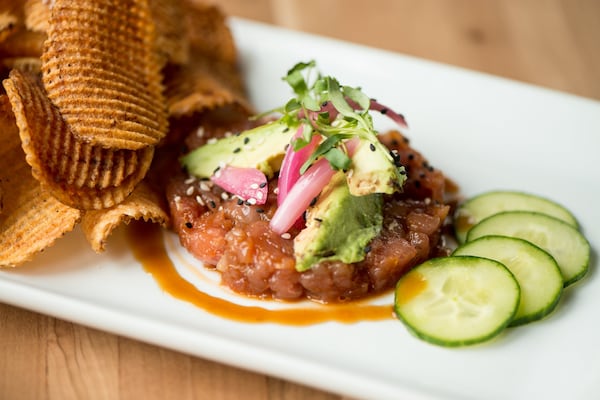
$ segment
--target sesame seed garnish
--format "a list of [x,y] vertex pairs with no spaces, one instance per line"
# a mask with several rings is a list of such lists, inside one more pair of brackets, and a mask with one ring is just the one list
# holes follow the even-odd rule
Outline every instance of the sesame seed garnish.
[[238,153],[242,150],[240,149],[242,148],[238,147],[234,149],[233,152],[234,153]]
[[199,186],[202,191],[210,191],[210,186],[207,182],[203,181],[204,182],[201,182]]
[[320,218],[314,218],[315,221],[320,223],[324,221]]
[[205,127],[201,126],[197,129],[196,134],[196,135],[198,138],[202,138],[204,136],[205,132],[204,128]]
[[370,143],[369,148],[370,146],[370,150],[374,152],[375,150],[376,152],[376,148],[375,145],[372,143]]
[[311,207],[315,205],[318,199],[317,197],[314,197],[311,201],[309,205],[310,207],[311,205]]
[[261,214],[265,212],[265,210],[261,208],[257,208],[256,211],[257,213]]
[[255,190],[259,188],[259,185],[257,183],[253,183],[250,185],[250,189],[251,189]]
[[255,205],[257,202],[258,201],[254,198],[251,198],[247,199],[246,203],[249,205]]
[[226,192],[222,192],[221,195],[221,199],[225,200],[223,201],[229,200],[230,197],[228,193]]
[[267,186],[268,183],[266,182],[267,181],[263,182],[259,184],[259,188],[265,188],[263,187]]
[[287,240],[291,238],[291,234],[287,232],[286,232],[282,234],[281,233],[281,238],[282,238]]
[[238,198],[237,203],[239,205],[241,205],[245,202],[240,198]]
[[274,188],[273,192],[274,194],[278,194],[279,192],[279,188],[277,187],[275,188]]
[[186,190],[186,194],[187,196],[191,196],[194,192],[194,188],[193,186],[189,186]]
[[213,138],[215,137],[211,138],[207,140],[207,144],[213,144],[217,142],[217,138]]
[[230,131],[227,131],[224,133],[224,137],[230,137],[234,134]]
[[202,196],[197,195],[195,198],[197,203],[202,206],[206,205],[205,204],[201,197]]
[[196,178],[192,176],[188,178],[183,182],[188,185],[195,182],[196,180]]
[[257,192],[256,195],[257,200],[262,200],[263,198],[263,193],[261,192]]
[[216,208],[217,206],[215,202],[216,201],[211,200],[210,199],[209,204],[212,208]]
[[194,225],[190,222],[186,222],[185,225],[188,229],[191,229],[193,226]]
[[381,114],[385,115],[389,110],[387,108],[383,108],[380,112]]
[[244,144],[248,144],[250,140],[250,139],[249,137],[245,137],[243,141]]
[[365,253],[369,253],[372,249],[373,248],[369,245],[367,245],[366,247],[365,245],[364,251]]

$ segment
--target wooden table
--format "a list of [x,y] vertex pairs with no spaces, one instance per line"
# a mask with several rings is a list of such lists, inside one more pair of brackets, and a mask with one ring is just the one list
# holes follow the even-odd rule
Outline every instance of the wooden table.
[[[600,0],[372,0],[368,2],[357,0],[219,0],[225,11],[229,14],[339,38],[494,74],[600,100]],[[342,397],[281,380],[175,352],[6,305],[0,304],[0,399],[200,399],[338,399]]]

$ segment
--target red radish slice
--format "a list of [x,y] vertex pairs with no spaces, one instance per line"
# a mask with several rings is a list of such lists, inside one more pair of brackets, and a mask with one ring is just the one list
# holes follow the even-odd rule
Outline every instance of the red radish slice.
[[214,183],[229,192],[252,204],[263,204],[267,201],[268,189],[267,178],[260,170],[253,168],[244,168],[229,166],[224,166],[215,173],[211,179]]

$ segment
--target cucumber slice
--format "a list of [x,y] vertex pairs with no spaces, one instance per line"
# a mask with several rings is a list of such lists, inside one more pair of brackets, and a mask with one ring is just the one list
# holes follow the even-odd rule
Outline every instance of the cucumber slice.
[[485,236],[464,244],[455,250],[453,255],[468,255],[488,258],[498,261],[507,267],[514,275],[521,289],[520,303],[516,314],[511,322],[510,326],[520,325],[540,319],[554,310],[561,296],[563,287],[563,279],[559,268],[553,257],[545,251],[529,242],[521,239],[499,236]]
[[575,218],[565,207],[551,200],[535,195],[521,192],[509,191],[491,191],[473,197],[460,205],[457,209],[454,216],[454,228],[457,239],[460,243],[464,243],[469,229],[485,218],[494,214],[505,211],[528,211],[537,212],[549,215],[562,220],[577,228],[578,224]]
[[534,244],[548,252],[556,261],[563,277],[563,283],[565,287],[582,278],[588,271],[590,255],[590,245],[583,235],[575,228],[565,222],[545,214],[523,211],[506,211],[486,218],[469,230],[467,237],[468,242],[480,237],[490,235],[497,235],[521,238]]
[[414,268],[400,279],[395,290],[394,310],[397,316],[416,336],[435,344],[452,347],[470,345],[488,340],[499,334],[511,321],[517,310],[520,297],[520,288],[512,273],[503,264],[490,259],[468,256],[458,256],[431,259]]

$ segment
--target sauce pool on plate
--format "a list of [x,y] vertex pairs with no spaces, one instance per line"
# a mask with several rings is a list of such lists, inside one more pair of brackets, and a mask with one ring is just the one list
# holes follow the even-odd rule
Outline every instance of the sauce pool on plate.
[[312,303],[308,306],[304,306],[291,302],[289,308],[273,309],[239,304],[203,292],[179,274],[165,247],[161,228],[152,224],[132,223],[125,232],[130,247],[136,259],[155,280],[161,289],[178,299],[188,302],[212,314],[232,320],[249,323],[275,323],[298,326],[315,324],[332,321],[347,323],[354,323],[364,321],[376,321],[394,319],[392,304],[379,305],[373,304],[373,299],[369,299],[339,304],[320,304]]

